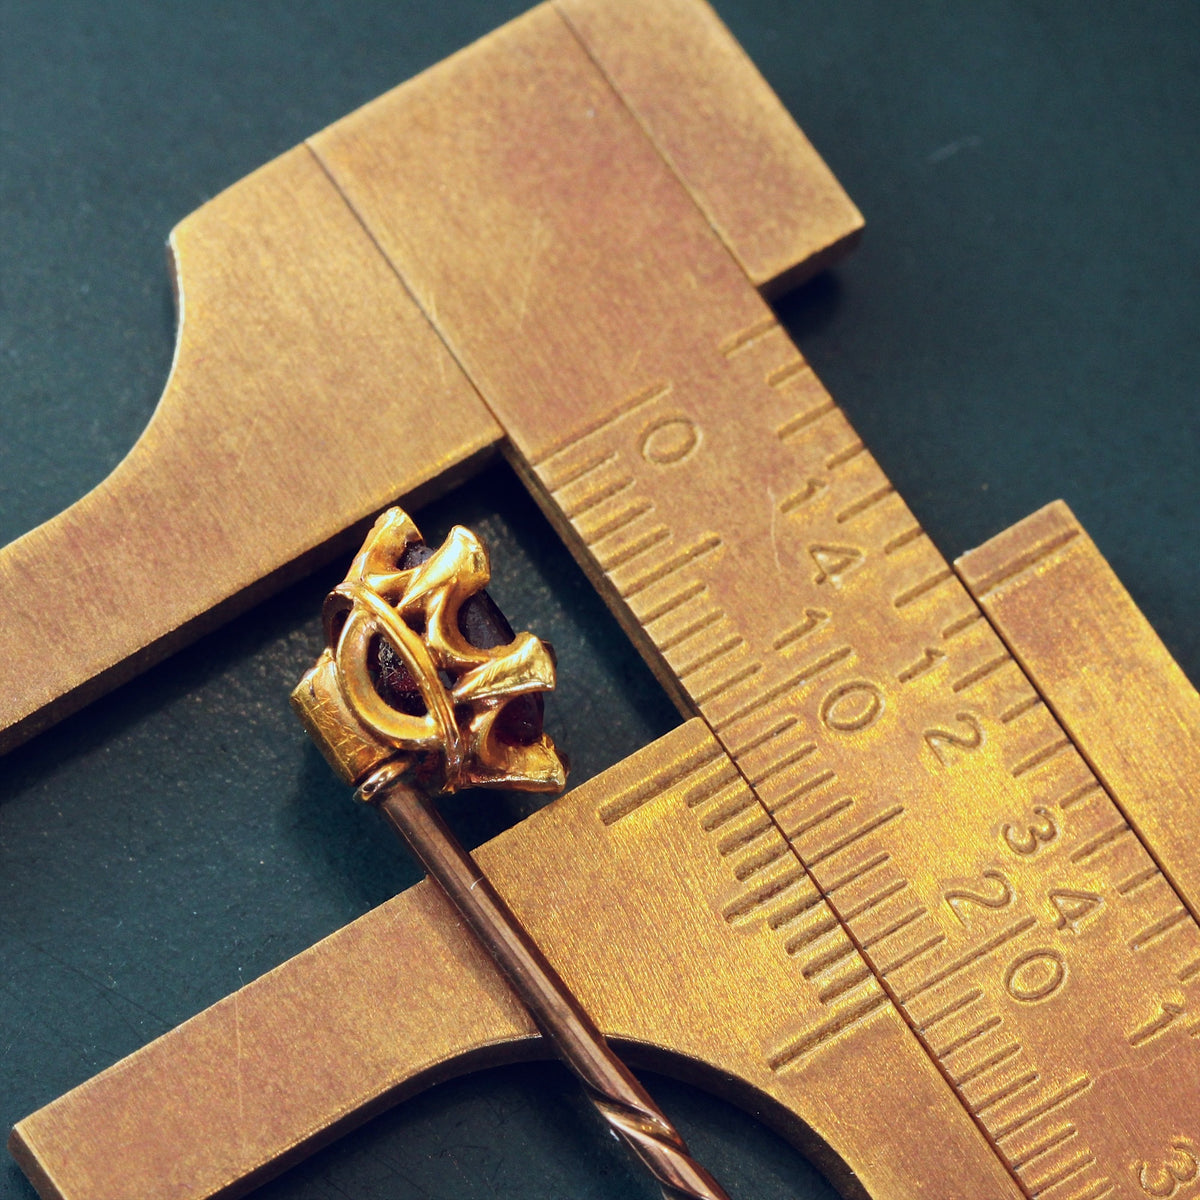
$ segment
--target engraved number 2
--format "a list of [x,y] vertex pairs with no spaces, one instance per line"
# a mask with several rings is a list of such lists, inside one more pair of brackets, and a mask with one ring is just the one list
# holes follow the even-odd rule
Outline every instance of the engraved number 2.
[[984,743],[984,732],[978,719],[968,711],[955,714],[955,719],[961,729],[953,730],[938,728],[925,731],[924,740],[942,764],[949,764],[952,760],[954,750],[971,751],[978,749]]
[[965,887],[945,890],[943,894],[946,901],[962,924],[968,924],[968,919],[962,910],[962,905],[971,904],[987,909],[998,909],[1007,906],[1014,898],[1014,892],[1009,882],[1001,872],[993,869],[983,871],[983,878],[999,886],[983,890],[982,885],[974,885],[969,889]]
[[1142,1162],[1133,1168],[1136,1180],[1142,1192],[1148,1196],[1158,1198],[1172,1197],[1178,1192],[1180,1185],[1192,1182],[1200,1172],[1200,1162],[1189,1145],[1183,1141],[1176,1141],[1171,1144],[1172,1155],[1167,1163],[1153,1167],[1147,1162]]

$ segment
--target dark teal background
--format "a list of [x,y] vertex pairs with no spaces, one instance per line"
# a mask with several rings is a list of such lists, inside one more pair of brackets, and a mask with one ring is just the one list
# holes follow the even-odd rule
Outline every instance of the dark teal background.
[[[728,0],[716,6],[867,216],[868,235],[854,258],[782,303],[781,316],[937,544],[953,556],[1056,496],[1068,500],[1191,677],[1200,676],[1200,641],[1192,609],[1200,587],[1198,255],[1200,7],[1015,0],[958,4]],[[330,776],[286,709],[287,691],[318,650],[317,611],[329,572],[233,624],[0,762],[0,1127],[14,1121],[415,880],[415,868]],[[172,317],[161,246],[172,224],[229,183],[337,117],[521,11],[523,4],[377,2],[169,4],[0,1],[0,544],[51,516],[107,474],[146,423],[170,363]],[[507,1196],[616,1198],[654,1195],[597,1129],[566,1074],[545,1065],[499,1070],[444,1086],[393,1111],[263,1190],[272,1200]],[[498,598],[515,621],[553,639],[564,679],[549,720],[583,779],[665,730],[677,719],[550,531],[502,468],[419,516],[429,532],[472,521],[492,538]],[[738,1200],[829,1195],[801,1158],[751,1120],[689,1089],[652,1076],[651,1086]],[[473,797],[452,806],[462,834],[476,842],[525,812],[521,800]],[[33,1196],[14,1165],[1,1163],[0,1197]]]

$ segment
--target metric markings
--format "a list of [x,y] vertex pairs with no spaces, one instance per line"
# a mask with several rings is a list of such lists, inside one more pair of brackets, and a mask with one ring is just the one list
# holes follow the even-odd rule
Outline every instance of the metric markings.
[[[534,465],[543,486],[754,790],[730,786],[697,802],[697,816],[742,889],[723,914],[732,924],[768,924],[829,1012],[779,1035],[767,1061],[782,1072],[826,1048],[893,1002],[1028,1196],[1072,1200],[1137,1193],[1126,1166],[1097,1151],[1106,1144],[1096,1118],[1119,1079],[1090,1066],[1086,1047],[1067,1055],[1045,1036],[1045,1014],[1099,981],[1085,977],[1094,927],[1128,954],[1134,975],[1112,982],[1115,993],[1137,986],[1150,993],[1146,1011],[1122,1038],[1128,1052],[1200,1031],[1200,999],[1182,994],[1200,981],[1200,932],[1167,883],[1152,885],[1154,864],[955,576],[778,325],[766,319],[726,337],[718,350],[740,399],[730,412],[705,415],[684,383],[652,382],[543,456]],[[762,420],[761,468],[741,457],[738,484],[698,471],[750,419]],[[994,848],[974,880],[939,879],[926,830],[944,826],[946,853],[983,838]],[[771,596],[765,620],[763,593],[781,587],[753,574],[771,559],[738,522],[751,487],[763,487],[772,563],[790,582]],[[735,496],[725,505],[712,499],[724,486]]]

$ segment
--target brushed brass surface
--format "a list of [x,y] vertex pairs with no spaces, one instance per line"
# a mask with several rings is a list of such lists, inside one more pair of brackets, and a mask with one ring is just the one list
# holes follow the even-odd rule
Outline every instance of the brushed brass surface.
[[[1067,1198],[1137,1193],[1129,1168],[1174,1136],[1197,1137],[1194,1041],[1173,1084],[1151,1057],[1131,1054],[1123,1030],[1147,1001],[1147,981],[1134,940],[1146,917],[1137,897],[1087,908],[1088,900],[1153,864],[1072,743],[1047,710],[1033,710],[1030,683],[743,274],[556,15],[542,8],[498,32],[509,66],[467,51],[446,64],[424,93],[386,97],[314,138],[313,147],[506,430],[517,467],[683,706],[703,716],[754,789],[762,808],[745,838],[764,855],[745,876],[749,895],[784,863],[802,863],[839,922],[792,941],[803,971],[822,981],[836,1035],[818,1044],[822,1053],[853,1053],[853,1020],[875,997],[896,1007],[962,1107],[1024,1190]],[[814,1052],[817,1023],[809,1017],[778,1029],[777,1071]],[[1200,952],[1200,931],[1189,913],[1179,943]],[[571,159],[528,154],[527,146],[571,146]],[[545,58],[521,53],[526,42],[556,48]],[[438,105],[435,82],[461,102]],[[502,242],[487,230],[518,230]]]
[[[428,495],[450,484],[497,443],[502,433],[306,149],[300,146],[235,185],[183,221],[170,237],[180,314],[175,362],[150,425],[110,477],[63,513],[0,550],[0,601],[8,615],[0,628],[4,686],[0,691],[0,750],[10,748],[343,548],[345,532],[403,493]],[[421,422],[412,421],[414,401],[429,408]]]
[[[63,513],[0,550],[0,601],[12,616],[0,630],[0,658],[7,664],[0,696],[0,754],[354,543],[352,529],[401,496],[416,505],[471,473],[503,436],[308,151],[299,146],[240,181],[181,222],[169,239],[179,310],[175,362],[153,419],[127,457],[99,486]],[[646,131],[669,153],[693,194],[763,287],[781,288],[826,264],[853,245],[862,217],[709,7],[697,0],[642,14],[632,5],[606,16],[606,5],[578,5],[575,15],[594,38],[593,54],[623,83]],[[420,94],[428,85],[423,75],[396,90]],[[640,38],[630,59],[626,38]]]
[[[1066,504],[1052,503],[955,562],[957,570],[1045,701],[1072,737],[1138,838],[1148,846],[1170,885],[1157,873],[1128,886],[1131,891],[1155,889],[1182,932],[1188,926],[1181,909],[1200,915],[1200,802],[1200,695],[1184,675]],[[1182,905],[1173,906],[1172,888]]]
[[[745,869],[761,851],[739,837],[756,823],[754,799],[701,720],[693,720],[545,808],[476,852],[482,868],[598,1024],[636,1063],[654,1050],[653,1061],[737,1095],[813,1156],[849,1197],[1020,1196],[961,1109],[947,1104],[945,1085],[891,1006],[877,1001],[857,1019],[853,1053],[803,1055],[786,1071],[773,1069],[783,1030],[803,1019],[830,1021],[818,994],[829,982],[803,974],[787,944],[798,932],[835,924],[814,888],[796,871],[776,870],[768,920],[746,902]],[[548,1055],[523,1008],[437,888],[425,882],[371,912],[20,1123],[9,1145],[47,1198],[121,1200],[146,1194],[168,1200],[237,1195],[383,1107],[434,1082],[488,1063]]]
[[[689,161],[706,161],[695,140],[672,141],[672,108],[639,98],[637,57],[615,59],[606,39],[639,19],[624,6],[610,20],[571,2],[537,10],[313,138],[311,150],[504,432],[512,460],[680,705],[700,717],[490,844],[480,858],[504,896],[608,1036],[655,1050],[742,1098],[766,1098],[775,1123],[818,1158],[849,1196],[1032,1196],[1058,1200],[1185,1194],[1200,1174],[1199,1046],[1175,1017],[1194,1006],[1198,977],[1175,966],[1200,960],[1200,929],[1183,903],[1186,865],[1146,889],[1126,885],[1164,864],[1150,816],[1133,828],[1091,769],[1096,765],[1120,804],[1155,806],[1151,776],[1109,765],[1111,732],[1062,712],[1078,750],[761,300],[752,262],[783,262],[772,250],[731,252],[719,231],[739,223]],[[445,909],[420,887],[371,914],[21,1123],[12,1144],[45,1195],[76,1199],[138,1193],[112,1177],[111,1130],[136,1149],[116,1166],[126,1179],[167,1180],[154,1195],[232,1195],[385,1102],[481,1060],[539,1049]],[[194,1094],[204,1149],[171,1120],[147,1124],[145,1097]],[[384,1038],[367,1018],[380,1007],[405,1019]],[[276,1024],[285,1008],[304,1036],[287,1046]],[[284,1116],[268,1102],[285,1089],[297,1101]]]
[[466,925],[486,949],[530,1013],[539,1031],[561,1060],[576,1074],[611,1135],[616,1136],[657,1181],[666,1200],[730,1200],[725,1190],[693,1156],[679,1132],[608,1043],[577,996],[573,994],[471,855],[459,844],[429,798],[397,774],[371,789],[381,813],[408,845],[455,906]]
[[767,295],[777,295],[808,278],[851,249],[861,233],[864,219],[716,14],[701,0],[657,0],[652,5],[633,0],[559,0],[557,7],[753,284]]

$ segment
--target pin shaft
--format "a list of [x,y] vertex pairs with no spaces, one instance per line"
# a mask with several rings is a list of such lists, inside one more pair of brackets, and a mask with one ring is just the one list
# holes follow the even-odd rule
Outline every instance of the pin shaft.
[[441,887],[504,973],[549,1042],[583,1082],[588,1095],[609,1126],[658,1181],[667,1200],[728,1200],[727,1194],[691,1156],[681,1136],[617,1055],[468,852],[459,844],[428,796],[399,779],[386,782],[370,797],[402,839],[408,844],[428,873]]

